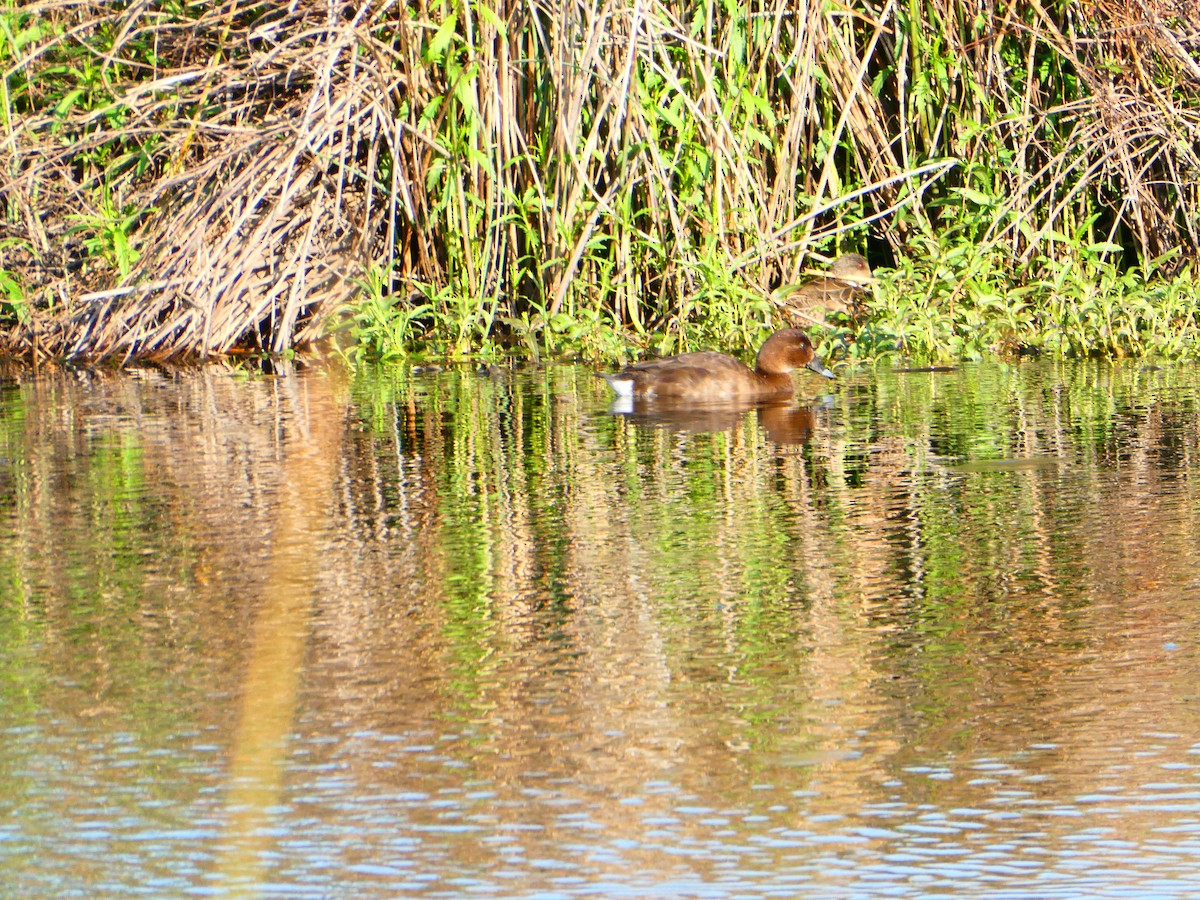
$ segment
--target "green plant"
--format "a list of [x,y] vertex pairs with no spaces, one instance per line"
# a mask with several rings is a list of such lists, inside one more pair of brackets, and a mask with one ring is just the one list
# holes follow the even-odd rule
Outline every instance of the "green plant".
[[116,269],[122,280],[129,276],[141,255],[130,239],[136,225],[146,216],[153,213],[154,209],[143,210],[131,202],[119,206],[112,201],[110,187],[106,184],[102,189],[97,212],[90,214],[78,214],[68,217],[77,224],[68,229],[68,234],[78,234],[83,236],[83,245],[90,257],[100,257],[109,265]]
[[[0,321],[10,320],[20,325],[27,324],[30,314],[30,309],[23,285],[12,271],[6,268],[0,268],[0,308]],[[26,242],[12,238],[0,240],[0,252],[19,247],[24,255],[31,255],[32,249]]]
[[348,331],[353,343],[347,354],[359,362],[369,358],[385,361],[407,356],[420,332],[420,320],[433,312],[433,304],[426,302],[413,302],[421,299],[419,294],[403,297],[389,293],[391,273],[373,265],[362,278],[355,280],[361,291],[349,309],[347,318],[341,327]]

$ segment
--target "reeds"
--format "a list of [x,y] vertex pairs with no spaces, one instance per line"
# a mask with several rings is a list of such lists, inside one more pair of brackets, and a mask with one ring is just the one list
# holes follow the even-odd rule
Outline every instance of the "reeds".
[[[1012,294],[1063,276],[1085,294],[1092,263],[1116,276],[1133,265],[1171,275],[1200,248],[1197,182],[1200,178],[1200,16],[1190,4],[1166,0],[1065,3],[755,3],[601,0],[324,4],[303,0],[281,7],[230,0],[187,6],[51,1],[0,11],[0,60],[5,66],[0,301],[7,350],[40,356],[204,356],[241,348],[283,352],[320,336],[330,314],[354,303],[349,333],[370,352],[397,352],[419,343],[454,356],[506,346],[619,355],[630,342],[663,351],[697,339],[733,346],[755,343],[770,320],[769,291],[796,278],[809,254],[856,248],[922,277],[902,298],[884,291],[873,327],[893,338],[863,345],[912,351],[912,319],[931,315],[941,330],[929,352],[954,352],[969,335],[956,310],[1040,328],[1053,293]],[[993,283],[972,295],[974,274],[986,270]]]
[[[19,26],[40,20],[53,23],[37,47],[12,68],[28,111],[11,102],[6,143],[12,159],[3,176],[9,234],[19,240],[25,266],[27,299],[8,335],[9,348],[71,356],[205,356],[248,345],[279,353],[319,335],[321,314],[346,301],[355,289],[349,281],[379,252],[379,226],[392,215],[377,183],[389,142],[378,134],[395,131],[400,78],[388,45],[373,38],[367,21],[321,3],[300,3],[282,8],[233,1],[201,7],[197,18],[138,5],[115,13],[108,4],[45,4],[9,14]],[[96,69],[87,91],[74,89],[51,107],[35,103],[63,57]]]

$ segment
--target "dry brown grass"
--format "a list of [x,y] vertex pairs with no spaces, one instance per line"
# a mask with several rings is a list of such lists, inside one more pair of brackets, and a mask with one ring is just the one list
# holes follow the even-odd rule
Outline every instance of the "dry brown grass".
[[[232,1],[212,6],[193,23],[162,24],[142,6],[112,14],[107,4],[43,4],[42,12],[69,25],[64,40],[83,39],[103,28],[119,35],[108,55],[117,67],[127,46],[153,42],[162,64],[152,73],[127,64],[109,87],[115,99],[98,110],[74,111],[65,120],[50,110],[19,119],[5,139],[13,158],[3,175],[10,232],[29,239],[31,271],[40,302],[27,325],[8,334],[9,349],[85,356],[208,356],[242,345],[279,352],[319,335],[322,313],[335,308],[356,290],[350,279],[387,251],[378,238],[389,211],[368,188],[397,126],[395,105],[402,84],[391,48],[372,37],[363,16],[308,0],[276,10]],[[98,202],[108,172],[88,161],[88,154],[108,145],[144,145],[155,138],[147,171],[128,170],[107,182],[118,206],[144,210],[133,237],[140,257],[125,278],[116,268],[85,260],[73,229],[79,215],[96,222],[108,214]],[[119,108],[126,112],[111,124],[106,117]],[[33,55],[23,65],[36,69],[39,60]]]
[[[736,284],[761,293],[795,278],[811,252],[874,242],[897,257],[940,251],[959,238],[1023,263],[1072,253],[1071,241],[1122,248],[1127,263],[1200,248],[1200,12],[1185,0],[1097,0],[1054,6],[1026,0],[978,5],[942,0],[917,11],[897,2],[804,5],[768,0],[736,14],[676,0],[572,0],[558,3],[500,0],[492,7],[371,1],[341,6],[302,0],[281,7],[227,0],[187,9],[199,18],[173,18],[149,6],[51,0],[26,7],[56,29],[13,55],[6,72],[30,83],[1,138],[6,158],[0,181],[8,254],[0,269],[17,272],[27,299],[2,336],[6,350],[37,355],[203,357],[240,347],[279,352],[313,340],[373,267],[386,271],[384,291],[423,295],[450,349],[468,350],[499,327],[547,328],[559,313],[639,331],[670,327],[706,312]],[[51,68],[66,59],[87,60],[95,102],[60,110]],[[103,226],[131,209],[130,242],[139,255],[97,252]]]

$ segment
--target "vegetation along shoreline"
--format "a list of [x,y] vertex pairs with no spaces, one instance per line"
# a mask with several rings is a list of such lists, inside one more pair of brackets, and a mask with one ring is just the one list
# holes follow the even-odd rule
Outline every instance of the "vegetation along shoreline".
[[847,252],[866,255],[877,279],[849,310],[833,310],[809,330],[827,359],[939,362],[996,354],[1200,357],[1196,270],[1200,225],[1200,11],[1177,0],[913,4],[858,2],[722,4],[679,0],[513,0],[271,4],[241,1],[137,4],[38,0],[1,8],[0,353],[26,359],[197,359],[237,352],[285,354],[333,335],[352,359],[574,354],[607,362],[713,348],[745,356],[783,323],[793,286]]

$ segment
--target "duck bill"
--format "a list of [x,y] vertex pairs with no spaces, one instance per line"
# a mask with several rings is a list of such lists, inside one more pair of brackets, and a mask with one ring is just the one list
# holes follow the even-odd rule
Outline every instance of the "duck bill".
[[835,378],[834,373],[830,370],[817,358],[813,358],[806,367],[818,374],[830,379]]

